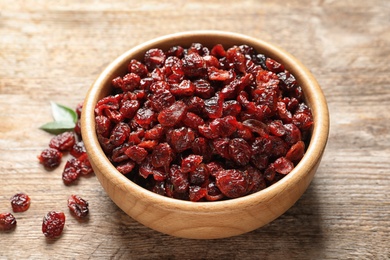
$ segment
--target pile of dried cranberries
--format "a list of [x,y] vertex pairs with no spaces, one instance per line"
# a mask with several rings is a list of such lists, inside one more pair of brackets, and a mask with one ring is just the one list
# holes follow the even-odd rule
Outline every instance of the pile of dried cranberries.
[[303,157],[313,123],[311,111],[304,101],[302,88],[298,85],[294,76],[280,63],[255,51],[252,47],[246,45],[234,46],[226,50],[220,43],[210,49],[196,42],[186,49],[180,46],[175,46],[166,51],[159,49],[150,49],[145,53],[143,62],[132,59],[128,65],[128,74],[112,79],[113,92],[99,101],[95,109],[96,132],[100,143],[104,151],[117,170],[139,185],[159,194],[179,199],[195,201],[212,201],[239,197],[259,191],[276,182],[288,174]]

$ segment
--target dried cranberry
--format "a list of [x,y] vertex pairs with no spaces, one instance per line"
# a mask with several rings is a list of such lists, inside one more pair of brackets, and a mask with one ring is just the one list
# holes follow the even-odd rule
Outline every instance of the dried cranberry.
[[68,160],[63,171],[62,176],[62,177],[64,184],[68,185],[74,182],[78,179],[81,174],[81,168],[80,161],[75,158],[72,158]]
[[239,165],[246,165],[249,163],[252,154],[251,147],[244,139],[238,138],[234,138],[229,141],[229,148],[228,146],[230,156],[233,160],[235,162]]
[[162,143],[158,145],[157,145],[153,151],[152,155],[151,156],[151,162],[153,166],[157,168],[159,167],[168,166],[171,162],[173,159],[173,153],[172,149],[169,145],[168,143]]
[[170,91],[173,95],[178,96],[192,96],[195,92],[196,88],[194,84],[189,80],[183,80],[177,85],[171,88]]
[[177,101],[169,107],[160,112],[158,116],[158,120],[161,125],[165,127],[172,127],[176,125],[182,120],[185,115],[187,108],[187,107],[183,101]]
[[23,193],[16,193],[11,199],[11,205],[14,213],[15,212],[23,212],[28,210],[30,206],[31,199],[30,198],[27,194]]
[[236,118],[232,116],[225,116],[227,117],[217,118],[210,122],[210,127],[211,131],[218,133],[219,136],[223,137],[227,137],[231,135],[236,131],[238,124]]
[[206,64],[206,63],[201,56],[197,53],[192,53],[188,55],[185,55],[182,60],[183,62],[183,70],[186,76],[191,77],[197,77],[205,75],[207,71]]
[[141,77],[146,76],[148,71],[147,70],[146,66],[140,62],[134,59],[132,59],[129,64],[128,67],[128,71],[132,73],[134,73],[140,76]]
[[172,130],[167,133],[167,140],[168,142],[176,152],[180,152],[179,153],[191,148],[192,144],[195,139],[195,134],[193,130],[190,128],[183,127],[176,129]]
[[198,201],[207,196],[207,189],[199,186],[190,186],[189,189],[189,197],[190,201]]
[[81,142],[75,142],[75,143],[71,149],[70,152],[71,155],[77,158],[86,153],[86,151],[83,141],[79,141]]
[[160,67],[164,64],[166,56],[165,56],[164,52],[160,49],[149,49],[145,54],[145,59],[144,57],[145,64],[149,70],[150,71],[156,68],[156,67]]
[[223,170],[218,172],[216,176],[216,184],[223,194],[229,198],[237,198],[243,196],[247,193],[248,183],[245,173],[239,170],[231,169],[229,170]]
[[9,231],[15,228],[17,223],[16,219],[15,218],[11,213],[0,213],[0,231]]
[[39,161],[45,168],[49,169],[53,169],[57,167],[61,162],[62,157],[63,155],[59,150],[52,148],[46,148],[48,149],[44,149],[40,155],[38,157]]
[[305,151],[305,145],[303,141],[298,141],[298,142],[291,146],[286,155],[286,158],[291,161],[293,162],[297,162],[302,159],[303,156]]
[[67,204],[70,211],[76,218],[81,219],[82,219],[88,216],[89,210],[88,206],[89,206],[88,202],[77,195],[71,195],[68,199],[68,204]]
[[47,213],[43,219],[42,227],[42,231],[44,235],[48,238],[55,238],[59,237],[62,233],[65,223],[65,214],[62,212],[51,211]]
[[285,175],[291,172],[294,167],[293,163],[289,160],[284,157],[281,157],[276,160],[275,161],[273,164],[275,171],[281,174],[283,174]]
[[56,149],[60,151],[69,151],[73,146],[75,142],[75,137],[73,133],[71,132],[65,132],[55,136],[50,140],[49,147]]
[[215,94],[215,96],[209,99],[205,100],[205,110],[209,118],[218,118],[222,116],[223,110],[223,104],[224,100],[222,94],[219,92]]
[[181,171],[180,167],[176,165],[172,165],[169,172],[170,181],[172,182],[173,186],[175,192],[182,193],[188,191],[189,185],[188,174]]
[[119,172],[123,174],[127,174],[133,171],[133,170],[135,166],[135,162],[131,161],[126,161],[121,163],[120,163],[116,168]]
[[191,172],[195,171],[199,164],[202,162],[203,158],[202,156],[198,155],[189,155],[188,157],[184,158],[181,162],[181,169],[183,173]]
[[85,153],[83,154],[76,159],[79,161],[81,175],[87,175],[93,173],[93,169],[88,157],[87,153]]
[[121,106],[120,111],[124,118],[132,119],[136,113],[140,106],[140,102],[137,100],[127,100],[123,102]]
[[113,129],[110,136],[110,142],[115,146],[117,146],[123,144],[127,139],[130,133],[131,129],[128,124],[121,122],[117,124]]
[[139,164],[145,159],[148,154],[147,150],[143,148],[136,145],[133,145],[129,147],[123,152],[127,155],[127,157]]
[[208,179],[210,174],[205,164],[201,163],[192,171],[189,172],[189,176],[190,182],[191,184],[200,185],[204,184]]

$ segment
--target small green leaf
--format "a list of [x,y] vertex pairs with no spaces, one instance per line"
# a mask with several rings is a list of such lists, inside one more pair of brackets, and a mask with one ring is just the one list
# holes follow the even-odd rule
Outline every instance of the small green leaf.
[[75,123],[71,121],[55,121],[44,124],[39,128],[41,129],[52,134],[59,134],[67,131],[71,131],[74,129],[75,125]]
[[49,102],[51,103],[52,113],[54,120],[60,122],[71,122],[76,123],[78,118],[76,112],[72,109],[63,105],[58,104],[54,102]]

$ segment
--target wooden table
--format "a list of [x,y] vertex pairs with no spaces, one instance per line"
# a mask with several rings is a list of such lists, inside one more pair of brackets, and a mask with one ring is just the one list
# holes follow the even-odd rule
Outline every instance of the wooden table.
[[[16,231],[0,234],[0,259],[84,259],[88,258],[159,259],[390,259],[390,2],[386,0],[354,1],[311,0],[237,1],[230,0],[186,1],[177,0],[121,1],[24,1],[0,0],[0,212],[12,211],[8,198],[18,192],[26,192],[33,199],[30,209],[23,213],[15,213],[18,223]],[[146,228],[123,213],[106,195],[95,176],[81,179],[77,185],[64,186],[61,179],[63,166],[49,173],[38,163],[37,156],[48,145],[51,135],[38,129],[41,124],[52,121],[49,100],[74,108],[81,101],[91,83],[108,63],[124,51],[142,42],[165,34],[196,29],[214,29],[238,32],[273,42],[298,57],[316,76],[328,100],[331,118],[331,128],[327,150],[313,182],[302,198],[281,217],[264,227],[241,236],[211,241],[182,239],[168,236]],[[67,214],[67,221],[63,235],[55,241],[47,241],[41,231],[42,218],[49,210],[62,210]],[[88,200],[90,205],[89,221],[80,223],[69,215],[65,200],[72,194],[78,194]]]

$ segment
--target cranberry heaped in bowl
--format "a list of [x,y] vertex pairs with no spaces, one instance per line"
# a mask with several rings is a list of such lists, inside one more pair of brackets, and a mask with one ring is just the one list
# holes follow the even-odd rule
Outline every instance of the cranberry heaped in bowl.
[[298,200],[310,183],[319,164],[326,144],[329,128],[328,112],[326,102],[318,83],[304,66],[289,54],[265,42],[239,34],[213,31],[198,31],[165,36],[140,45],[125,53],[108,66],[93,84],[85,100],[82,116],[82,134],[91,163],[100,182],[114,202],[133,218],[147,226],[164,233],[185,238],[219,238],[242,234],[262,226],[281,215]]

